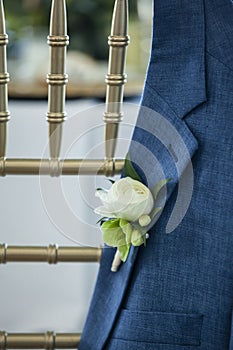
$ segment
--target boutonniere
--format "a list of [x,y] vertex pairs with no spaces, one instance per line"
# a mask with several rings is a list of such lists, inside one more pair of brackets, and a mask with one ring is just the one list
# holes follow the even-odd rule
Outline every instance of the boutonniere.
[[100,188],[96,189],[96,196],[100,198],[103,205],[95,209],[95,213],[101,215],[101,219],[97,222],[101,224],[101,230],[103,234],[103,240],[108,246],[117,248],[117,250],[112,264],[111,271],[116,272],[121,262],[125,262],[129,253],[131,245],[136,247],[142,245],[146,246],[146,241],[148,237],[148,230],[151,222],[161,210],[161,207],[156,207],[156,200],[159,192],[162,188],[171,179],[164,179],[158,182],[151,190],[143,184],[132,163],[128,154],[124,166],[124,173],[125,177],[116,181],[110,180],[112,184],[111,188],[107,190]]

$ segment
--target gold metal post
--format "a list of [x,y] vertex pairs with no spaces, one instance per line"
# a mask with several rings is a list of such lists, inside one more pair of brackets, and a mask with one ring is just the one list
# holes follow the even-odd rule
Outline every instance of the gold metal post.
[[50,46],[50,72],[47,76],[48,90],[48,100],[49,110],[47,114],[47,119],[49,123],[50,153],[50,158],[55,159],[59,158],[62,136],[62,124],[66,116],[64,109],[65,107],[65,103],[66,85],[68,80],[68,76],[65,72],[66,68],[65,66],[66,58],[66,48],[69,42],[69,38],[67,35],[66,7],[65,0],[53,0],[52,3],[50,25],[50,33],[48,37],[48,43]]
[[129,43],[128,28],[128,0],[116,0],[115,3],[112,22],[111,33],[108,39],[109,49],[109,60],[108,73],[106,77],[106,82],[107,86],[106,91],[106,111],[104,114],[104,120],[106,124],[105,129],[105,155],[107,160],[111,160],[114,156],[116,147],[116,139],[117,139],[119,123],[123,119],[122,107],[124,87],[127,77],[125,73],[126,49]]
[[6,145],[7,132],[7,128],[6,124],[10,117],[10,114],[8,110],[8,88],[7,84],[9,81],[9,75],[7,72],[6,48],[8,41],[8,37],[6,33],[5,24],[5,18],[4,13],[3,2],[4,1],[0,0],[0,159],[5,157]]
[[53,160],[47,159],[0,159],[0,176],[11,175],[50,175],[54,176],[67,175],[101,175],[112,174],[111,176],[117,175],[121,173],[124,164],[124,160],[122,159],[113,160],[109,162],[105,160],[93,159],[86,160],[78,159]]
[[13,349],[46,349],[50,350],[57,349],[77,349],[80,342],[81,337],[81,333],[63,333],[57,334],[53,332],[49,331],[45,333],[15,333],[9,334],[4,331],[0,331],[0,350]]
[[46,262],[50,264],[56,264],[61,262],[65,263],[66,262],[100,262],[101,257],[102,253],[102,248],[82,247],[58,247],[57,245],[41,246],[8,246],[5,244],[0,244],[0,264],[4,264],[10,262]]

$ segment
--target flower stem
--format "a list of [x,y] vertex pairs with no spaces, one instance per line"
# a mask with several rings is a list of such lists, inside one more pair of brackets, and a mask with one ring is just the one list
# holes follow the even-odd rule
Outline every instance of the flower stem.
[[112,273],[113,272],[117,272],[118,268],[119,267],[121,263],[121,259],[119,251],[117,250],[114,257],[111,268]]

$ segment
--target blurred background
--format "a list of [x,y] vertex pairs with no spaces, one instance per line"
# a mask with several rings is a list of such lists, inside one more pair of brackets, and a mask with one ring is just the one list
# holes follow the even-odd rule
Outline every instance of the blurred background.
[[[99,220],[92,210],[100,204],[94,196],[95,188],[110,186],[104,177],[85,177],[39,178],[35,176],[7,176],[0,179],[0,205],[1,219],[0,242],[10,245],[46,245],[56,243],[60,246],[85,245],[99,247],[102,243],[101,232],[95,221]],[[104,154],[103,140],[104,132],[102,117],[104,109],[103,101],[105,94],[104,78],[107,71],[108,48],[107,39],[110,29],[114,0],[67,0],[68,32],[70,39],[70,45],[68,50],[67,69],[69,76],[66,109],[68,117],[64,125],[64,131],[61,158],[103,158]],[[37,158],[48,157],[48,127],[45,116],[47,111],[47,88],[45,77],[48,71],[48,51],[47,41],[50,7],[52,3],[48,0],[4,0],[7,30],[9,36],[8,55],[8,69],[11,79],[9,86],[11,119],[8,126],[7,158]],[[85,321],[98,270],[98,264],[60,264],[52,266],[44,264],[22,264],[11,263],[0,266],[1,287],[0,292],[0,330],[11,332],[43,332],[49,330],[57,332],[81,332]],[[130,0],[130,24],[129,31],[131,42],[128,49],[127,66],[128,82],[125,87],[124,121],[121,126],[116,158],[124,158],[127,151],[137,113],[150,51],[152,6],[152,0]],[[57,192],[61,193],[61,201],[57,199]]]
[[[69,76],[69,83],[67,89],[68,97],[102,97],[105,92],[104,77],[107,69],[108,49],[107,38],[110,33],[113,1],[105,0],[67,0],[68,32],[70,39],[70,44],[68,48],[67,65],[67,72]],[[9,38],[8,53],[8,65],[11,76],[10,91],[11,96],[18,97],[45,97],[47,93],[47,88],[45,77],[48,70],[48,52],[47,39],[51,4],[49,0],[6,0],[5,5],[5,11]],[[130,24],[129,33],[132,41],[128,50],[127,72],[130,77],[125,90],[127,97],[140,93],[142,87],[148,55],[151,11],[151,0],[129,0],[130,14]]]

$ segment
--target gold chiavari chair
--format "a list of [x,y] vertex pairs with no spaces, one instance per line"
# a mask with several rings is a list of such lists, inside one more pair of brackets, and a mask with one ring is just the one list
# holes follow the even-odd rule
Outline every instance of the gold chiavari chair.
[[[50,70],[47,76],[48,90],[48,108],[47,119],[49,126],[49,137],[50,155],[49,159],[12,159],[6,158],[7,123],[11,117],[8,108],[8,87],[9,75],[7,71],[6,46],[9,38],[6,34],[3,1],[0,0],[0,176],[15,175],[48,175],[54,177],[66,175],[84,175],[97,174],[109,176],[120,174],[124,163],[123,159],[114,160],[119,125],[123,116],[122,109],[124,85],[126,81],[125,67],[126,49],[129,42],[128,31],[128,0],[115,0],[111,31],[108,41],[109,47],[109,61],[108,72],[106,76],[106,107],[104,115],[105,131],[105,156],[100,160],[92,159],[87,160],[77,159],[67,159],[63,160],[59,158],[62,140],[62,128],[66,117],[65,108],[65,102],[66,86],[68,78],[66,72],[66,50],[69,40],[67,33],[66,4],[65,0],[52,0],[50,26],[48,41],[50,49]],[[55,244],[48,246],[7,246],[7,244],[0,244],[0,264],[5,264],[9,262],[46,262],[50,264],[55,264],[65,262],[100,262],[102,248],[78,247],[59,247]],[[60,349],[77,348],[82,334],[60,333],[48,332],[37,334],[8,333],[1,330],[0,335],[0,349]]]

